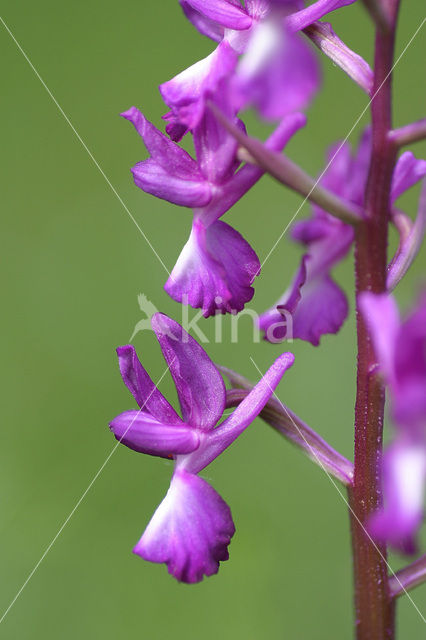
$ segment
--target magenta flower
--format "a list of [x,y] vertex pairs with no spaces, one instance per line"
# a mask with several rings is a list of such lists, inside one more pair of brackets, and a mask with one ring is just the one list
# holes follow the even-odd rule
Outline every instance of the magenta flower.
[[[239,169],[239,162],[236,158],[237,142],[217,121],[208,108],[193,133],[197,161],[174,142],[154,127],[134,106],[122,115],[133,123],[150,153],[150,158],[136,164],[132,171],[136,185],[146,192],[179,205],[193,208],[194,216],[191,234],[165,286],[166,290],[173,299],[196,308],[202,308],[205,318],[213,314],[240,311],[253,296],[253,281],[260,271],[260,264],[257,255],[243,237],[229,225],[219,220],[262,176],[263,170],[257,166],[247,165]],[[282,150],[294,133],[306,123],[303,114],[292,114],[283,120],[265,143],[268,148],[277,151]],[[238,126],[243,127],[242,123],[233,116]]]
[[415,535],[422,521],[424,488],[426,475],[426,295],[422,298],[417,308],[402,323],[393,298],[388,294],[377,295],[364,292],[360,301],[364,316],[370,328],[380,370],[390,388],[392,415],[396,428],[396,438],[385,453],[383,462],[384,508],[373,516],[369,524],[371,532],[377,539],[388,542],[396,548],[406,552],[413,552],[416,548]]
[[167,564],[169,573],[181,582],[194,583],[217,572],[221,561],[228,559],[228,546],[235,530],[229,507],[214,489],[198,474],[230,445],[257,416],[269,399],[287,369],[293,364],[294,358],[289,352],[281,355],[254,388],[229,417],[216,426],[225,409],[225,386],[219,371],[199,344],[174,321],[163,314],[157,313],[152,317],[152,324],[167,364],[175,383],[182,414],[181,418],[156,387],[139,361],[133,347],[129,345],[117,349],[121,374],[126,385],[141,409],[123,412],[110,423],[110,427],[118,441],[136,451],[166,458],[172,458],[175,462],[170,488],[134,549],[135,553],[148,561]]
[[[295,223],[291,235],[294,240],[307,247],[293,281],[276,305],[260,316],[259,327],[265,334],[265,338],[271,342],[278,342],[288,337],[298,338],[318,345],[322,335],[337,333],[347,317],[348,305],[345,293],[331,278],[331,269],[346,256],[354,240],[353,228],[337,219],[315,205],[311,219]],[[363,134],[356,155],[352,155],[348,144],[336,145],[329,150],[328,157],[329,165],[320,181],[326,188],[361,208],[368,173],[371,147],[371,136],[368,128]],[[408,189],[426,175],[426,161],[416,158],[408,151],[401,155],[394,169],[391,196],[391,205]]]

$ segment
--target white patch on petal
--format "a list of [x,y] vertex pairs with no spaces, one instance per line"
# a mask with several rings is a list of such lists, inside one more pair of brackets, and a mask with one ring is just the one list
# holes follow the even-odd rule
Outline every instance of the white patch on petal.
[[280,53],[284,37],[283,30],[279,23],[275,20],[265,20],[256,26],[254,30],[245,54],[242,58],[238,66],[238,73],[242,79],[252,78],[264,68],[276,56]]

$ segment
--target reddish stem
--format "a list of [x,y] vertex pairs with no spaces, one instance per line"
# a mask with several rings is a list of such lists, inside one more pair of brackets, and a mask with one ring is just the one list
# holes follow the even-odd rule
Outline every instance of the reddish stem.
[[383,7],[388,15],[391,26],[389,30],[376,32],[373,100],[371,105],[372,115],[372,151],[370,168],[365,197],[366,220],[358,226],[356,234],[355,262],[357,307],[358,364],[355,417],[354,483],[350,491],[351,520],[354,567],[356,621],[356,636],[358,640],[390,640],[394,638],[394,608],[389,589],[385,545],[376,546],[365,532],[364,526],[369,517],[381,504],[380,463],[381,459],[384,403],[384,388],[376,373],[376,361],[369,332],[361,316],[358,306],[358,294],[363,291],[384,292],[386,287],[387,244],[388,226],[390,218],[389,205],[391,182],[396,156],[395,147],[390,143],[388,135],[391,128],[391,74],[394,52],[394,40],[399,0],[383,0]]

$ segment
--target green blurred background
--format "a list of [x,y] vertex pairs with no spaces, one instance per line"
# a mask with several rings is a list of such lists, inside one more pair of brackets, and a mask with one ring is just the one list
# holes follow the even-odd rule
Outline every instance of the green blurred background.
[[[141,316],[136,296],[143,291],[159,309],[179,320],[182,309],[161,290],[167,275],[4,27],[0,25],[0,56],[3,64],[1,109],[2,137],[1,180],[2,218],[2,432],[0,452],[0,613],[8,606],[114,447],[107,423],[116,414],[135,405],[118,374],[114,347],[127,342]],[[155,640],[170,636],[188,640],[288,638],[314,640],[352,637],[351,564],[347,514],[344,502],[323,472],[257,420],[234,446],[203,473],[232,507],[237,531],[230,548],[231,560],[223,564],[219,574],[196,586],[177,585],[163,567],[146,563],[130,552],[168,486],[172,464],[119,447],[99,475],[0,627],[0,637],[9,639],[144,638]],[[191,213],[148,196],[134,186],[128,169],[147,153],[133,128],[117,115],[134,104],[159,126],[163,108],[156,86],[207,54],[214,47],[185,21],[176,0],[145,2],[85,0],[67,4],[44,0],[3,0],[2,17],[170,270],[189,232]],[[339,335],[324,338],[320,349],[301,342],[283,346],[296,354],[296,363],[278,388],[281,399],[348,456],[352,455],[355,356],[353,312]],[[341,71],[324,58],[324,90],[310,109],[308,126],[292,142],[288,153],[314,175],[319,172],[327,144],[345,136],[365,105],[366,98]],[[246,237],[263,260],[301,200],[266,177],[225,218]],[[398,65],[395,75],[395,118],[398,125],[424,116],[426,91],[424,81],[425,39],[421,32]],[[240,320],[240,343],[230,346],[230,318],[224,319],[224,343],[206,345],[211,358],[257,379],[250,355],[263,371],[284,347],[253,343],[250,318]],[[266,263],[250,307],[260,312],[270,305],[287,284],[301,253],[285,237]],[[333,16],[334,27],[344,40],[371,61],[372,29],[360,3]],[[152,334],[143,331],[133,341],[154,380],[164,372],[164,362]],[[403,2],[397,51],[401,51],[423,17],[423,2]],[[398,603],[400,638],[420,638],[425,631],[420,617],[407,599]],[[412,304],[424,275],[426,250],[397,291],[402,307]],[[336,278],[352,292],[352,258],[336,270]],[[250,114],[246,119],[252,133],[262,138],[268,130]],[[418,189],[413,189],[402,204],[413,215],[417,207]],[[426,587],[412,593],[418,607],[425,606]],[[214,336],[214,319],[201,323],[205,334]],[[165,394],[174,394],[169,378],[160,385]],[[366,117],[350,137],[356,141]],[[426,147],[418,144],[415,153],[425,155]],[[395,569],[405,560],[391,557]]]

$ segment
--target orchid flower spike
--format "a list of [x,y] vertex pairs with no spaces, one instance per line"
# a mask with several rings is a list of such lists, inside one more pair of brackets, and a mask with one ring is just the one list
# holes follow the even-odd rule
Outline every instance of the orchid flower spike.
[[224,413],[226,398],[225,387],[221,374],[204,350],[178,323],[159,312],[152,317],[152,326],[175,384],[181,408],[181,418],[161,393],[139,361],[132,345],[117,348],[121,376],[139,406],[139,410],[127,411],[117,416],[109,425],[118,441],[135,451],[174,460],[174,469],[169,490],[154,514],[141,538],[134,548],[134,552],[148,561],[166,564],[169,572],[180,582],[195,583],[218,572],[220,561],[228,560],[228,547],[235,530],[230,508],[215,490],[198,474],[220,454],[253,422],[270,398],[286,370],[293,364],[294,356],[290,353],[282,354],[232,414],[216,426]]

